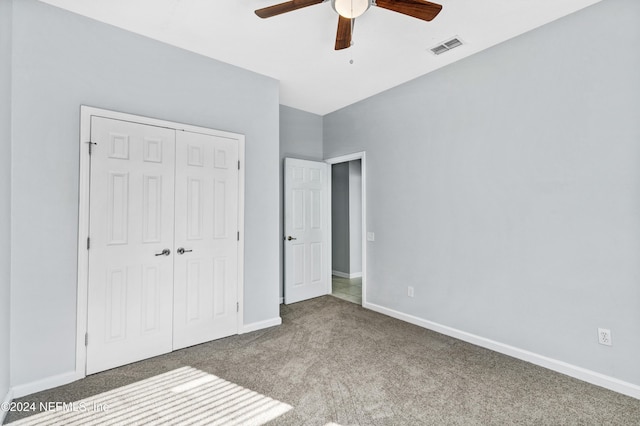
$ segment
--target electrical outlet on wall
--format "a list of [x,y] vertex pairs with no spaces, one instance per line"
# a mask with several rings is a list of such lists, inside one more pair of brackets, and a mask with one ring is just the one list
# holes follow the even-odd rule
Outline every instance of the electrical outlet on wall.
[[611,346],[612,344],[611,333],[610,329],[598,328],[598,340],[599,344]]
[[414,288],[411,286],[409,286],[408,289],[408,297],[414,297]]

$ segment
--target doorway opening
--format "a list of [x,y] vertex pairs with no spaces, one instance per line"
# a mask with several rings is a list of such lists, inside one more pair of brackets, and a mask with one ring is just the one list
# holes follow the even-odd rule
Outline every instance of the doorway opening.
[[329,294],[347,301],[361,305],[366,305],[366,218],[365,205],[365,153],[363,152],[326,160],[331,166],[331,260],[331,286],[329,290]]

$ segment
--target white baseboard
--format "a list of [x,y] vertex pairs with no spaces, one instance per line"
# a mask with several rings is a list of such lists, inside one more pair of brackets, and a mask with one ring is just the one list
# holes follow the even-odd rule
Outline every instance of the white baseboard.
[[349,279],[358,278],[362,277],[362,272],[352,273],[346,273],[334,270],[333,272],[332,270],[332,275],[339,276],[337,277]]
[[640,399],[640,386],[580,367],[495,341],[417,317],[374,304],[365,302],[363,307],[380,313],[445,335],[525,361],[566,375],[634,398]]
[[[0,407],[4,407],[11,403],[13,399],[13,392],[11,388],[9,388],[7,393],[3,400],[2,399],[2,404]],[[0,425],[4,424],[4,421],[7,414],[7,411],[6,411],[1,408],[0,409]]]
[[[84,376],[74,371],[50,377],[40,380],[12,387],[12,398],[19,398],[38,392],[64,385],[75,381],[84,378]],[[281,325],[282,321],[281,317],[278,317],[267,320],[245,325],[243,327],[239,334],[242,334],[274,326]]]
[[262,321],[244,325],[244,326],[240,334],[243,334],[263,329],[275,326],[282,325],[282,317],[277,317],[268,320]]
[[50,377],[40,380],[13,387],[13,398],[19,398],[38,392],[50,389],[70,383],[83,378],[84,376],[78,374],[74,371],[65,373]]

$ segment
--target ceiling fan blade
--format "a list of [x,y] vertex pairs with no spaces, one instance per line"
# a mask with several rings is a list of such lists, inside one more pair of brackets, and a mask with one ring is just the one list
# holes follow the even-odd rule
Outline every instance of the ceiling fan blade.
[[335,50],[340,50],[345,49],[351,46],[352,32],[352,26],[354,19],[350,19],[339,15],[339,18],[336,37]]
[[284,13],[296,10],[317,4],[321,3],[325,0],[294,0],[282,3],[256,10],[255,14],[261,18],[266,18],[278,15]]
[[376,5],[383,8],[420,19],[426,21],[430,21],[436,17],[442,9],[441,5],[423,0],[376,0]]

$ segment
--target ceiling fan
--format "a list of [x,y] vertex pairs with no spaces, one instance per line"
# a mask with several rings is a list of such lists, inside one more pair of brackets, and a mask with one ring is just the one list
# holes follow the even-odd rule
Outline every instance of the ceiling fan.
[[[330,0],[333,8],[337,12],[339,16],[335,47],[335,51],[347,48],[351,46],[351,42],[354,23],[356,18],[365,12],[373,5],[426,21],[430,21],[435,18],[442,9],[441,5],[424,0]],[[293,0],[256,10],[255,13],[261,18],[266,18],[318,4],[328,0]]]

